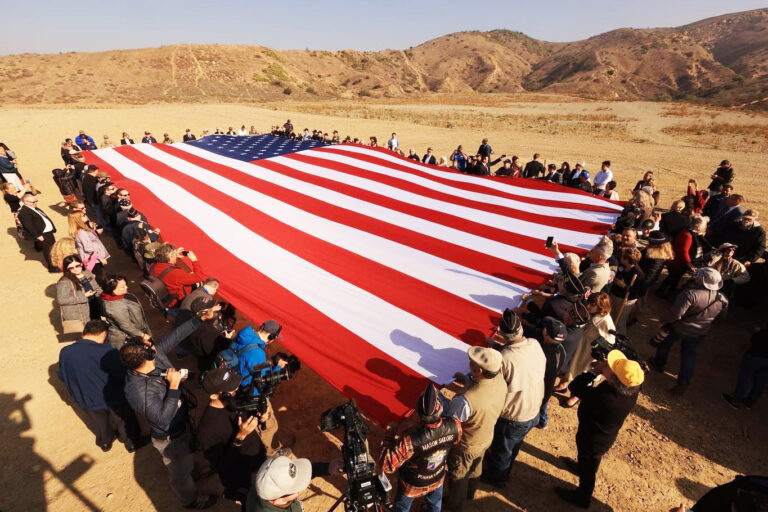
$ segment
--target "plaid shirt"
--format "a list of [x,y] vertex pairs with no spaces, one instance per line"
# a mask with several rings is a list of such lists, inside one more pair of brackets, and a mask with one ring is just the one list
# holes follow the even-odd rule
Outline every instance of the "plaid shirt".
[[[382,455],[382,471],[386,473],[393,473],[414,456],[415,452],[410,432],[406,432],[397,442],[391,436],[385,439],[385,449]],[[424,487],[419,487],[411,485],[401,479],[400,482],[404,495],[408,497],[415,498],[421,497],[428,494],[441,487],[444,482],[444,476],[434,483]],[[456,421],[458,430],[458,434],[455,445],[461,440],[462,432],[461,423],[454,418],[441,418],[438,423],[428,424],[427,427],[435,428],[441,425],[444,420]]]

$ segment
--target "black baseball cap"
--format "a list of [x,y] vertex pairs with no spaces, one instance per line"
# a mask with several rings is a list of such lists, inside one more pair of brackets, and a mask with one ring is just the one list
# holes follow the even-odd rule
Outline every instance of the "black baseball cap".
[[192,301],[192,303],[190,306],[190,310],[194,313],[198,313],[205,310],[209,309],[215,305],[216,301],[212,297],[208,296],[201,296]]
[[548,336],[561,344],[564,341],[567,333],[567,329],[564,323],[552,317],[548,316],[543,319],[542,327],[546,330]]
[[242,377],[232,370],[224,368],[215,368],[205,373],[202,384],[203,388],[208,395],[234,392],[240,385]]
[[268,332],[272,340],[276,338],[281,339],[280,333],[283,327],[276,321],[271,319],[264,322],[260,325],[258,330]]

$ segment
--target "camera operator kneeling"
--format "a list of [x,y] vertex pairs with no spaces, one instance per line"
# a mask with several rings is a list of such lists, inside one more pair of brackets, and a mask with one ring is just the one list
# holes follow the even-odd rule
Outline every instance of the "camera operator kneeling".
[[312,463],[307,459],[300,459],[292,460],[284,455],[267,458],[254,478],[253,484],[249,493],[246,508],[246,512],[263,512],[287,510],[291,512],[299,512],[303,510],[301,502],[297,496],[308,487],[312,478],[339,473],[343,467],[343,462],[339,460],[328,463]]
[[259,422],[267,419],[263,416],[238,414],[232,403],[232,399],[240,384],[241,378],[235,371],[221,368],[217,368],[207,372],[204,377],[202,387],[211,400],[202,415],[197,430],[198,442],[206,458],[217,472],[224,487],[226,497],[244,503],[250,486],[252,474],[258,470],[265,458],[265,449],[258,435],[253,433],[258,430]]
[[[606,360],[594,363],[593,372],[586,372],[576,377],[569,387],[571,394],[581,399],[578,411],[578,427],[576,438],[578,460],[564,459],[565,465],[579,477],[578,489],[555,488],[555,492],[564,500],[581,508],[589,508],[595,484],[596,476],[602,457],[613,445],[626,418],[636,403],[641,386],[644,380],[644,373],[639,363],[629,359],[619,350],[612,350],[607,355]],[[591,386],[599,374],[606,380],[595,386]]]
[[150,434],[153,446],[158,450],[169,473],[171,486],[186,508],[207,509],[216,502],[216,496],[199,495],[192,476],[194,467],[193,456],[189,446],[190,436],[188,428],[188,408],[187,399],[179,385],[185,376],[180,370],[174,369],[167,355],[184,339],[215,313],[212,309],[202,312],[199,318],[194,318],[184,323],[154,345],[139,338],[128,342],[120,348],[120,359],[128,369],[125,391],[127,401],[138,414],[144,415],[150,426]]
[[386,473],[392,473],[399,468],[399,484],[394,506],[394,512],[409,512],[414,499],[424,496],[426,503],[425,509],[430,512],[439,512],[441,508],[446,467],[447,456],[452,446],[458,444],[462,434],[461,423],[454,417],[442,417],[443,405],[436,387],[431,382],[420,397],[416,407],[421,423],[404,433],[395,444],[394,440],[395,430],[390,425],[387,430],[387,447],[383,453],[382,470]]

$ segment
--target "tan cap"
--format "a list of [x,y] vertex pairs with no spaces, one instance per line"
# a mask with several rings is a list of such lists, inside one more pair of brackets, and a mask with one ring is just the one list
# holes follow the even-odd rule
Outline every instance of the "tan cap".
[[748,218],[754,220],[758,218],[759,214],[757,210],[751,209],[749,209],[744,212],[743,216],[744,218]]
[[494,349],[486,347],[474,346],[468,350],[469,359],[479,367],[484,370],[494,373],[500,372],[502,359],[501,353]]

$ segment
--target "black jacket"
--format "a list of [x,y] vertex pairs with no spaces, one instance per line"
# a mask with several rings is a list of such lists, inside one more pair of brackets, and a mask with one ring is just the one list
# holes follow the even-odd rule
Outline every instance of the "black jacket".
[[53,227],[51,233],[56,233],[56,228],[54,224],[48,216],[43,211],[38,208],[33,209],[23,204],[18,213],[18,217],[24,231],[25,237],[29,240],[34,240],[43,234],[45,227],[45,223],[40,215],[48,219]]
[[96,195],[96,186],[99,180],[94,176],[86,173],[83,177],[82,182],[82,186],[83,194],[87,203],[90,205],[95,205],[97,200]]
[[743,263],[748,261],[754,263],[763,256],[766,250],[766,234],[765,230],[762,226],[755,224],[750,228],[743,229],[740,221],[735,221],[726,229],[724,238],[725,242],[736,244],[738,246],[735,251],[734,258]]
[[184,433],[187,423],[187,409],[186,404],[182,397],[182,389],[169,389],[167,381],[160,374],[173,366],[168,357],[169,353],[183,340],[193,333],[203,323],[197,318],[193,318],[174,330],[155,345],[156,354],[155,361],[156,368],[147,375],[129,371],[125,386],[125,393],[126,399],[136,413],[145,416],[150,426],[150,435],[157,439],[166,439],[170,436],[177,437]]
[[527,178],[537,178],[542,176],[547,172],[544,166],[540,161],[534,160],[527,163],[522,173],[522,177]]
[[183,141],[186,142],[194,140],[196,140],[196,139],[195,135],[190,133],[188,134],[185,133],[183,137]]
[[669,235],[673,238],[681,231],[687,228],[689,224],[688,218],[683,214],[679,212],[674,212],[670,211],[662,214],[659,227],[661,231]]
[[425,154],[422,158],[422,163],[431,164],[429,165],[434,165],[436,164],[436,160],[434,156],[435,155],[431,155]]
[[134,140],[129,138],[129,139],[122,138],[120,141],[121,145],[134,144]]
[[590,372],[586,372],[575,378],[569,386],[572,395],[581,399],[578,411],[578,428],[576,436],[576,442],[580,449],[584,449],[590,453],[599,456],[605,454],[613,445],[626,418],[633,408],[637,400],[639,392],[629,395],[620,394],[612,385],[605,381],[595,387],[589,387],[596,376]]
[[732,167],[718,167],[714,174],[716,177],[712,181],[709,186],[709,190],[715,190],[718,185],[725,185],[729,184],[733,181],[734,177],[734,171]]

